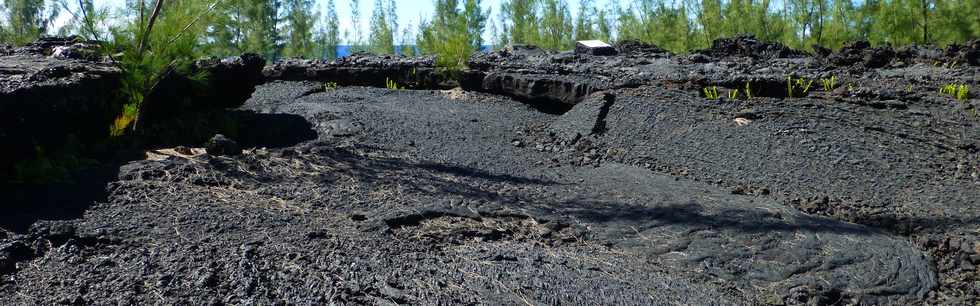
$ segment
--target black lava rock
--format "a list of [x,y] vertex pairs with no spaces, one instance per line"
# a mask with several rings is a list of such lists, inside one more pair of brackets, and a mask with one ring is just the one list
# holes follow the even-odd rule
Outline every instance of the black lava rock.
[[29,258],[31,256],[32,250],[24,243],[20,241],[12,241],[0,244],[0,273],[8,273],[14,271],[15,269],[16,262]]
[[206,152],[211,155],[215,155],[218,156],[220,155],[231,156],[239,155],[243,152],[237,142],[228,138],[221,134],[217,134],[210,139],[206,145]]

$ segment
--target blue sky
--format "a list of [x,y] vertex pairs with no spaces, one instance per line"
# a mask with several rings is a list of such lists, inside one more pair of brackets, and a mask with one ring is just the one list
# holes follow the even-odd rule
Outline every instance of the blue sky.
[[[428,19],[432,14],[434,7],[434,0],[395,0],[399,14],[399,22],[400,26],[410,25],[415,29],[423,18]],[[352,29],[350,0],[334,0],[337,7],[338,14],[341,21],[341,32]],[[374,6],[374,0],[360,0],[361,22],[362,33],[367,33],[368,23],[370,16]],[[494,20],[498,20],[497,17],[502,0],[482,0],[482,6],[486,8],[491,8]],[[107,5],[114,7],[120,7],[125,0],[95,0],[96,6]],[[599,8],[606,7],[613,1],[620,1],[624,5],[628,5],[629,0],[593,0]],[[327,0],[315,0],[317,11],[324,11],[327,4]],[[567,0],[574,15],[577,10],[579,0]],[[485,39],[490,39],[489,25],[487,31],[484,35]]]

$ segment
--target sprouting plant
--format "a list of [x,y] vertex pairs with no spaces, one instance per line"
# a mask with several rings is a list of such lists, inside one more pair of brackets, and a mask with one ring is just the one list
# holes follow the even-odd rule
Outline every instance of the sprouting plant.
[[110,135],[116,137],[124,135],[126,131],[127,127],[137,119],[139,111],[138,105],[134,104],[127,104],[123,106],[123,111],[114,121],[110,129]]
[[791,76],[787,78],[788,82],[787,81],[788,91],[788,97],[794,97],[797,89],[801,90],[798,93],[802,96],[806,96],[811,88],[813,80],[807,80],[804,78],[794,80]]
[[747,98],[750,99],[752,98],[752,93],[749,82],[747,82],[746,81],[744,90]]
[[399,86],[397,82],[388,78],[386,78],[386,88],[393,90],[406,89],[402,86]]
[[798,79],[797,81],[797,85],[803,88],[802,94],[805,96],[809,91],[810,90],[813,83],[813,80],[805,81],[807,80],[802,79]]
[[327,91],[332,91],[337,89],[338,88],[338,84],[335,82],[325,82],[323,86],[324,90]]
[[738,89],[734,89],[736,90],[731,91],[728,93],[728,97],[730,100],[734,100],[737,99],[739,90]]
[[705,97],[710,100],[716,100],[720,97],[716,86],[713,86],[709,87],[705,87],[703,90]]
[[939,89],[939,93],[942,94],[952,94],[955,90],[955,85],[953,84],[943,84]]
[[906,87],[906,92],[908,93],[912,93],[914,90],[913,86],[914,85],[910,84]]
[[832,90],[837,88],[837,80],[836,76],[832,76],[828,79],[821,79],[824,91],[828,91],[826,92],[832,91]]
[[790,75],[788,78],[787,76],[787,81],[788,97],[792,97],[793,95],[794,88],[793,87],[792,77]]
[[969,87],[964,84],[945,84],[939,88],[939,93],[951,96],[960,101],[966,101],[969,97]]
[[855,87],[853,83],[849,83],[847,84],[848,92],[853,92],[855,89]]

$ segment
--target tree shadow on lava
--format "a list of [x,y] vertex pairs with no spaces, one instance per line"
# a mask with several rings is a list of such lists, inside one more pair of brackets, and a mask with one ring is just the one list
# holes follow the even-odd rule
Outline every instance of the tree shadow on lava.
[[[644,229],[658,226],[679,225],[695,228],[726,229],[748,233],[781,232],[807,232],[864,235],[876,234],[889,231],[884,228],[840,221],[825,217],[796,213],[790,215],[773,212],[763,208],[746,207],[742,208],[727,207],[711,210],[696,201],[683,202],[653,202],[649,205],[636,205],[622,201],[598,199],[599,195],[583,191],[580,195],[569,194],[570,190],[561,187],[569,184],[551,180],[496,173],[470,167],[426,161],[412,161],[395,157],[385,157],[391,153],[379,148],[359,145],[352,149],[320,147],[313,158],[324,159],[316,162],[337,166],[339,171],[369,185],[398,185],[413,193],[439,198],[457,198],[470,203],[481,203],[475,209],[481,211],[507,210],[512,211],[525,211],[542,217],[559,216],[573,217],[582,221],[611,227]],[[921,224],[980,224],[978,219],[963,220],[948,218],[920,218],[915,221]],[[574,196],[573,200],[560,200],[553,198],[557,193]],[[639,201],[656,201],[638,198]]]
[[85,169],[75,170],[70,181],[54,183],[16,183],[0,184],[0,191],[7,196],[2,207],[4,211],[0,216],[0,227],[16,232],[25,232],[37,220],[67,220],[80,218],[92,204],[106,201],[108,196],[107,185],[118,179],[119,167],[128,162],[145,158],[144,151],[149,149],[181,145],[192,147],[203,146],[207,139],[217,133],[234,134],[242,147],[268,147],[272,148],[293,146],[299,143],[315,139],[317,135],[311,124],[301,116],[288,114],[268,114],[231,110],[217,114],[221,119],[209,123],[204,117],[191,119],[198,124],[189,126],[173,125],[163,130],[170,130],[164,135],[156,135],[139,139],[127,139],[127,145],[135,148],[120,149],[111,157],[104,157],[98,165]]
[[[548,196],[571,191],[552,188],[564,185],[554,181],[501,174],[490,173],[480,169],[428,162],[411,162],[396,158],[370,156],[351,152],[345,149],[330,149],[320,152],[320,156],[334,160],[346,173],[367,184],[395,184],[403,186],[413,192],[441,198],[460,198],[471,203],[480,203],[476,210],[486,212],[502,210],[523,211],[545,218],[564,216],[607,227],[626,229],[635,228],[640,230],[660,226],[679,225],[696,228],[729,229],[747,233],[804,231],[862,235],[876,233],[875,229],[859,225],[806,215],[783,216],[760,208],[724,208],[710,213],[696,202],[679,203],[664,203],[653,206],[633,205],[621,202],[596,199],[597,194],[584,193],[571,200],[558,200]],[[520,188],[519,192],[502,192],[499,188],[504,186]],[[380,152],[369,147],[371,154]]]
[[24,232],[37,220],[67,220],[81,217],[87,208],[95,202],[105,201],[107,197],[106,185],[118,175],[118,165],[101,165],[96,167],[80,171],[72,181],[44,184],[0,184],[0,193],[4,194],[3,212],[0,216],[0,227],[15,232]]
[[311,123],[301,116],[292,114],[277,114],[257,113],[250,111],[232,111],[238,123],[237,140],[242,147],[259,147],[280,148],[295,145],[299,143],[316,139],[318,136]]
[[301,116],[292,114],[280,114],[258,113],[252,111],[232,110],[213,110],[171,117],[151,123],[144,124],[144,130],[138,132],[132,140],[137,147],[145,149],[180,146],[195,147],[203,146],[208,140],[216,134],[222,134],[236,141],[243,147],[261,147],[278,148],[291,146],[302,142],[317,139],[317,134],[311,123]]
[[508,195],[500,192],[499,188],[503,186],[521,186],[537,188],[559,185],[559,182],[536,178],[531,178],[491,172],[482,169],[427,161],[411,161],[392,157],[376,156],[385,150],[368,146],[358,146],[356,150],[364,150],[370,153],[356,153],[345,149],[331,148],[318,152],[319,158],[326,158],[330,160],[329,164],[339,166],[341,172],[350,175],[367,184],[392,184],[406,187],[410,191],[433,196],[459,196],[466,199],[474,200],[516,202],[521,200],[518,195]]
[[937,230],[946,231],[977,226],[980,226],[980,217],[959,217],[955,216],[945,217],[918,217],[897,215],[895,212],[883,215],[867,216],[858,216],[853,222],[890,232],[897,235],[912,235],[925,230],[929,232],[934,232]]
[[730,229],[745,233],[790,232],[798,231],[864,235],[876,233],[875,229],[855,224],[802,214],[794,216],[787,216],[762,209],[723,208],[709,213],[702,205],[692,201],[685,203],[670,203],[653,206],[634,205],[611,201],[593,200],[576,200],[563,202],[558,205],[557,213],[565,213],[587,222],[630,228],[643,229],[662,226],[679,225],[696,228],[715,229]]

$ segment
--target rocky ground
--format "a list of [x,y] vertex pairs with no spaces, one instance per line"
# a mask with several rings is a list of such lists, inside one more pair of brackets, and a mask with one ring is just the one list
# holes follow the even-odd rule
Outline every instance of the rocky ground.
[[[653,46],[627,42],[618,46],[619,55],[551,54],[531,48],[517,48],[473,57],[469,69],[454,76],[432,67],[432,61],[360,56],[336,62],[287,61],[266,68],[267,81],[235,112],[252,127],[235,135],[246,147],[242,154],[216,155],[196,148],[151,149],[144,158],[103,169],[105,193],[85,198],[81,216],[5,219],[0,237],[0,304],[541,304],[781,305],[786,304],[933,304],[972,305],[980,302],[980,124],[976,93],[961,102],[937,91],[945,83],[967,84],[977,92],[977,43],[943,49],[911,48],[896,50],[853,44],[840,51],[812,55],[744,37],[718,41],[712,49],[676,56]],[[814,81],[809,90],[788,91],[787,77]],[[407,89],[378,88],[378,76],[395,81]],[[704,88],[718,89],[720,99],[705,98]],[[289,125],[257,138],[258,131]],[[820,80],[836,80],[825,89]]]

